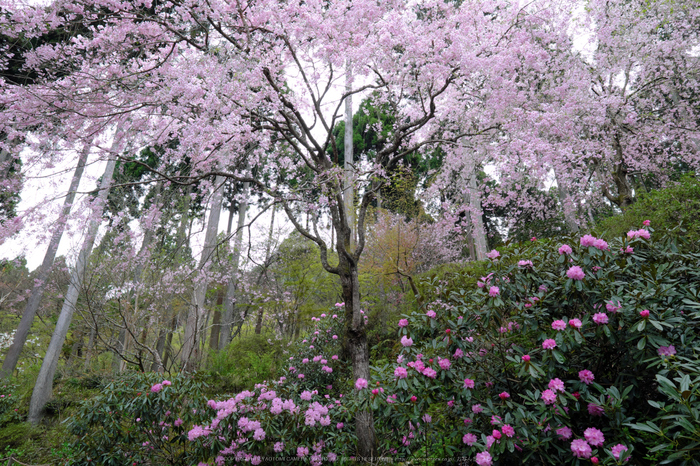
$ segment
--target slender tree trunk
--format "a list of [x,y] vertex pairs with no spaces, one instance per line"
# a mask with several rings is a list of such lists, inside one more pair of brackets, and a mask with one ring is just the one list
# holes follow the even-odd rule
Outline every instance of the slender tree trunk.
[[[265,261],[264,263],[266,268],[269,264],[272,245],[274,228],[276,205],[273,205],[273,207],[267,245],[266,246]],[[257,335],[261,334],[262,329],[262,325],[264,314],[264,306],[260,306],[256,320],[255,333]]]
[[224,305],[223,319],[220,336],[219,349],[223,350],[230,342],[232,327],[234,323],[234,312],[236,305],[236,296],[243,237],[243,232],[248,204],[249,183],[245,182],[243,188],[243,198],[240,202],[238,216],[237,229],[234,243],[231,275],[228,283]]
[[571,233],[577,233],[579,230],[579,226],[575,214],[576,210],[574,204],[564,180],[559,171],[555,167],[554,172],[557,185],[557,190],[559,199],[564,215],[566,225]]
[[77,192],[91,146],[90,144],[86,144],[80,153],[77,166],[73,174],[68,193],[64,201],[63,209],[56,225],[37,277],[36,284],[32,290],[20,322],[14,336],[13,343],[9,349],[0,371],[0,379],[11,377],[16,366],[25,343],[38,308],[55,258],[58,247],[65,229],[66,222]]
[[[28,421],[36,426],[43,416],[44,406],[51,396],[52,392],[53,380],[58,364],[60,353],[68,331],[77,302],[80,290],[90,254],[101,222],[101,215],[112,181],[116,160],[111,154],[102,178],[99,194],[94,204],[93,215],[90,221],[86,237],[80,252],[77,263],[73,270],[68,291],[53,334],[34,387],[29,409]],[[111,153],[115,151],[120,134],[116,134]]]
[[475,258],[477,260],[483,260],[487,259],[488,245],[482,218],[481,201],[480,192],[477,185],[476,172],[473,168],[470,171],[465,192],[465,201],[470,207],[470,221],[472,228],[473,245]]
[[170,330],[166,337],[164,352],[162,359],[162,364],[164,369],[168,367],[168,363],[170,359],[172,351],[172,341],[173,335],[175,331],[178,327],[178,317],[177,312],[172,318]]
[[86,372],[90,369],[90,365],[94,349],[96,334],[96,327],[91,327],[87,346],[86,351],[86,355],[84,363],[84,371]]
[[[202,336],[205,313],[205,300],[208,283],[206,279],[198,282],[193,293],[193,299],[188,311],[181,356],[181,360],[183,364],[183,370],[188,371],[193,370],[199,359],[199,341]],[[205,276],[209,270],[217,243],[218,227],[223,199],[223,184],[226,179],[222,176],[217,176],[214,185],[214,191],[212,195],[210,212],[207,223],[204,244],[199,265],[199,269]]]
[[211,350],[218,350],[219,346],[220,335],[221,321],[221,307],[223,306],[224,296],[224,292],[222,287],[217,291],[217,296],[216,307],[214,311],[212,325],[211,329],[210,336],[209,346]]
[[[339,276],[345,304],[345,350],[351,358],[354,382],[360,378],[370,381],[369,351],[364,316],[360,311],[360,289],[357,264],[349,259],[349,248],[353,231],[349,228],[345,228],[341,225],[337,230],[338,237],[337,246],[339,261],[338,266]],[[376,455],[376,439],[372,410],[358,411],[355,418],[357,440],[358,438],[358,454],[361,460],[372,460]]]
[[353,125],[352,102],[352,95],[348,93],[352,92],[352,62],[347,58],[346,67],[346,81],[345,90],[348,95],[345,99],[345,117],[344,150],[344,191],[343,196],[345,213],[351,231],[350,238],[350,250],[353,251],[355,247],[355,225],[354,188],[353,184],[354,180],[353,160]]
[[[359,282],[357,268],[349,266],[344,274],[339,275],[341,283],[345,305],[346,332],[348,350],[352,361],[353,380],[360,378],[370,381],[369,356],[369,350],[364,319],[360,311]],[[376,456],[376,438],[372,411],[358,411],[355,419],[358,444],[358,453],[361,459],[368,460]]]

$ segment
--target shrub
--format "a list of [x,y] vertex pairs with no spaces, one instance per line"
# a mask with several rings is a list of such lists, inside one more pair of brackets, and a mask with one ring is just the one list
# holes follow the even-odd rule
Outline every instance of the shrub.
[[223,464],[228,457],[237,462],[265,463],[286,462],[285,458],[294,457],[319,465],[321,461],[334,461],[353,449],[354,444],[348,409],[339,382],[348,378],[339,357],[342,341],[343,317],[340,309],[337,316],[331,313],[311,318],[316,326],[302,339],[290,344],[285,352],[290,355],[285,362],[289,364],[278,380],[257,384],[253,390],[245,390],[228,399],[208,402],[208,421],[189,425],[188,436],[199,460]]
[[599,225],[599,229],[611,237],[616,236],[622,236],[636,225],[641,225],[644,220],[649,219],[658,233],[669,233],[681,223],[684,230],[683,235],[687,240],[689,245],[697,246],[700,241],[700,180],[692,175],[684,175],[678,183],[664,189],[640,193],[639,199],[621,214],[604,219]]
[[102,394],[82,403],[77,413],[67,421],[70,432],[79,438],[69,447],[74,457],[73,465],[120,465],[128,464],[151,465],[193,465],[194,458],[186,434],[186,426],[202,422],[205,416],[202,410],[207,400],[202,394],[204,384],[195,377],[184,375],[174,376],[171,381],[164,381],[161,374],[128,374],[105,386]]
[[403,345],[396,363],[377,368],[374,375],[386,393],[371,400],[377,419],[382,451],[402,457],[448,455],[475,457],[477,464],[512,463],[578,464],[579,458],[596,458],[599,464],[622,464],[630,457],[635,462],[695,462],[695,449],[700,438],[700,369],[698,340],[700,255],[680,253],[674,240],[651,241],[650,230],[637,230],[627,238],[609,243],[589,236],[567,239],[572,253],[557,252],[563,244],[540,240],[523,247],[511,246],[511,253],[491,262],[488,272],[474,288],[455,290],[443,285],[436,297],[441,304],[407,316],[399,330]]

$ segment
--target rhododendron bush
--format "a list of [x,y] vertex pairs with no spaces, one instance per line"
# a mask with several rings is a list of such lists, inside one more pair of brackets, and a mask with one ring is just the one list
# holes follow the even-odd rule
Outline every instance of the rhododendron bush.
[[578,459],[590,459],[594,464],[637,463],[647,459],[673,461],[692,458],[698,439],[698,398],[697,323],[700,316],[698,294],[700,255],[680,253],[672,239],[656,240],[650,227],[646,226],[610,242],[589,235],[566,239],[566,243],[535,241],[521,248],[511,247],[492,255],[488,272],[473,289],[455,289],[443,285],[423,293],[441,304],[433,316],[421,312],[406,316],[398,330],[402,341],[412,341],[399,347],[396,363],[377,369],[376,376],[385,392],[373,399],[385,452],[401,456],[470,456],[480,465],[509,460],[553,464],[575,464]]
[[287,348],[288,366],[276,380],[206,402],[183,376],[170,382],[147,376],[137,384],[108,387],[105,398],[87,406],[73,423],[73,431],[85,434],[98,418],[106,421],[102,436],[83,435],[82,453],[95,462],[97,444],[113,436],[115,443],[141,464],[155,464],[156,452],[176,464],[270,464],[288,459],[312,464],[343,463],[356,454],[355,412],[370,409],[374,414],[380,456],[395,458],[467,458],[479,465],[522,463],[573,464],[582,461],[603,464],[677,463],[694,458],[700,402],[697,324],[700,317],[700,255],[681,252],[673,239],[656,239],[652,228],[648,225],[608,242],[590,235],[566,238],[561,242],[537,240],[523,246],[510,246],[491,256],[485,274],[468,290],[428,280],[422,283],[425,308],[400,318],[392,363],[373,368],[371,380],[351,377],[342,349],[343,305],[312,319],[315,327]]

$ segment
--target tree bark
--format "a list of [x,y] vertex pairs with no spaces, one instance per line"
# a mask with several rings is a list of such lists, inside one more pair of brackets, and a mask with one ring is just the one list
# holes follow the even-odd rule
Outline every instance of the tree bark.
[[576,218],[574,204],[564,180],[559,171],[555,168],[554,170],[555,178],[557,185],[557,190],[559,199],[564,215],[566,225],[571,233],[577,233],[579,230],[578,222]]
[[354,250],[355,244],[354,195],[353,144],[353,125],[352,102],[352,64],[350,59],[347,59],[346,66],[346,83],[345,90],[347,95],[345,99],[345,109],[344,156],[344,194],[343,194],[345,214],[350,228],[350,251]]
[[[76,264],[71,275],[70,285],[57,323],[35,384],[30,403],[28,421],[33,425],[37,425],[43,416],[44,406],[51,396],[52,392],[53,380],[58,364],[60,353],[68,331],[77,302],[80,290],[90,254],[101,222],[101,216],[111,183],[116,162],[116,158],[110,155],[100,186],[100,191],[93,208],[93,216],[90,221],[87,233]],[[112,154],[116,148],[120,134],[116,134],[113,144]]]
[[[205,312],[205,299],[208,284],[206,280],[201,280],[195,287],[191,304],[188,310],[181,355],[181,360],[184,371],[192,371],[200,358],[199,341],[202,335]],[[211,203],[210,212],[207,222],[204,244],[199,264],[199,269],[204,276],[209,271],[211,263],[217,244],[218,227],[223,200],[223,185],[225,178],[219,175],[215,180]]]
[[240,203],[239,207],[237,227],[233,251],[232,270],[227,287],[223,317],[223,321],[221,327],[219,350],[223,350],[230,342],[236,304],[236,296],[243,236],[243,232],[248,204],[249,182],[244,182],[243,189],[243,198]]
[[[270,226],[266,248],[264,266],[266,269],[269,265],[271,251],[273,238],[276,205],[275,203],[273,206]],[[260,305],[258,312],[255,329],[255,334],[257,335],[261,334],[265,307]]]
[[469,204],[470,223],[472,228],[471,234],[473,241],[472,246],[475,260],[483,260],[487,259],[488,245],[482,218],[481,201],[480,192],[477,185],[476,169],[472,166],[469,170],[469,177],[466,183],[465,196],[465,204]]
[[65,199],[62,211],[51,238],[34,286],[15,334],[12,345],[9,349],[0,371],[0,379],[8,378],[12,376],[27,338],[40,303],[56,254],[58,247],[65,229],[66,221],[75,198],[91,146],[90,144],[85,144],[79,156],[78,163],[72,177],[69,189]]

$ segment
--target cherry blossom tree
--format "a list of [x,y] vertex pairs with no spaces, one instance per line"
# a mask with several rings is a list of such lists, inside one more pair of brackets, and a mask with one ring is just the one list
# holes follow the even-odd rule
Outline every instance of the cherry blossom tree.
[[[697,163],[693,145],[697,109],[687,104],[696,87],[697,65],[690,51],[697,42],[693,30],[696,11],[660,1],[648,8],[635,0],[617,5],[592,0],[581,16],[594,32],[596,52],[591,60],[575,53],[568,33],[576,3],[539,1],[522,4],[488,0],[458,4],[427,0],[417,2],[348,0],[328,2],[164,1],[57,0],[47,7],[8,5],[2,25],[6,37],[39,37],[56,28],[78,31],[69,41],[45,44],[24,53],[25,68],[39,76],[30,86],[4,85],[0,97],[0,130],[8,135],[1,148],[20,142],[29,130],[38,145],[60,138],[75,143],[83,142],[86,127],[109,127],[117,118],[129,133],[138,133],[144,144],[166,147],[152,181],[178,186],[227,178],[244,183],[281,207],[298,232],[317,245],[324,270],[339,277],[346,306],[345,344],[355,379],[369,379],[369,350],[360,305],[358,266],[364,251],[367,210],[382,185],[382,173],[402,162],[408,155],[440,146],[446,153],[443,169],[433,184],[434,191],[468,182],[470,196],[459,199],[479,218],[479,191],[474,172],[487,164],[495,166],[505,190],[523,172],[543,184],[552,171],[562,186],[561,201],[572,213],[601,191],[623,208],[634,191],[627,189],[631,169],[663,175],[654,166],[671,166],[673,157],[685,163]],[[396,119],[382,137],[372,165],[359,166],[345,182],[333,129],[347,99],[371,94],[374,104],[387,109]],[[358,454],[367,458],[376,452],[371,412],[363,411],[357,417]],[[336,233],[334,245],[329,245],[318,226],[322,215],[329,215]],[[186,335],[196,335],[197,319],[189,319]],[[190,168],[187,172],[171,172],[186,159]],[[359,202],[346,202],[350,183]],[[331,246],[338,252],[337,263],[328,259]],[[206,253],[199,270],[208,271]],[[347,75],[346,63],[351,62],[352,80]]]

